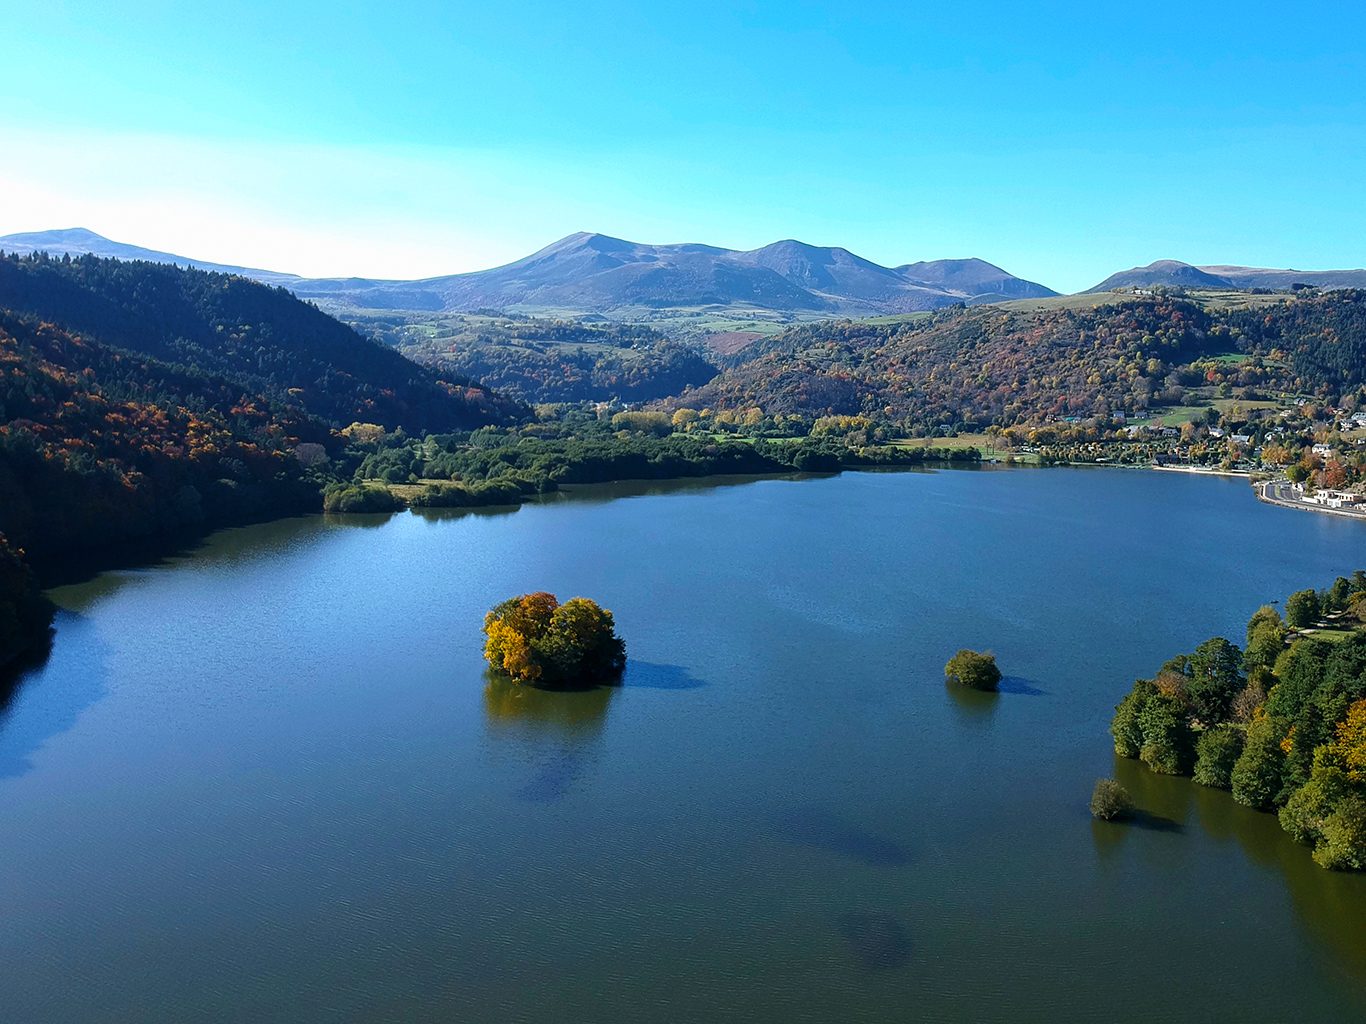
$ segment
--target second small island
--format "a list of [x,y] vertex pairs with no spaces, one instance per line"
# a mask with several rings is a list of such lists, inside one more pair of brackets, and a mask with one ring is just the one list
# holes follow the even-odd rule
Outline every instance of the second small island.
[[1002,674],[996,664],[994,655],[989,652],[976,652],[969,649],[962,649],[948,661],[945,667],[946,679],[974,690],[995,692],[1002,678]]

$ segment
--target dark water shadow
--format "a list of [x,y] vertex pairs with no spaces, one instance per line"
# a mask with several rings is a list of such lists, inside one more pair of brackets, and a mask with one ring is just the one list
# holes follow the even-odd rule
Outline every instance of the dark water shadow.
[[415,507],[410,509],[411,514],[430,524],[448,522],[470,517],[493,519],[507,517],[521,510],[523,505],[513,505],[441,508]]
[[398,513],[394,512],[379,512],[377,513],[322,513],[322,520],[327,526],[365,529],[374,529],[384,526]]
[[[152,537],[105,544],[93,548],[47,554],[40,559],[42,587],[49,589],[89,583],[106,573],[121,570],[163,567],[191,557],[202,558],[209,552],[228,547],[221,540],[240,531],[253,530],[242,546],[255,547],[262,542],[262,533],[252,529],[268,525],[270,543],[274,546],[286,545],[299,535],[314,533],[319,518],[330,524],[377,526],[392,516],[347,516],[307,513],[261,519],[219,523],[212,528],[160,533]],[[364,523],[351,520],[371,520]]]
[[795,844],[822,849],[873,866],[901,866],[911,863],[915,857],[910,849],[895,840],[848,823],[830,812],[817,808],[796,808],[783,813],[777,820],[775,829],[778,836]]
[[842,916],[837,923],[838,931],[848,945],[855,960],[864,971],[873,972],[892,970],[905,966],[910,960],[913,948],[909,931],[896,917],[885,913],[853,913]]
[[514,791],[514,798],[520,801],[535,803],[548,803],[557,802],[565,796],[571,785],[583,770],[583,758],[573,751],[561,751],[543,764],[532,779]]
[[811,474],[789,473],[720,475],[653,480],[632,480],[587,484],[562,485],[559,490],[536,498],[537,503],[550,504],[564,502],[603,504],[622,498],[658,496],[686,493],[703,493],[723,488],[742,486],[768,480],[799,480],[809,478]]
[[627,688],[642,688],[666,690],[690,690],[705,687],[707,683],[694,677],[689,670],[681,666],[645,662],[628,659],[626,669],[617,684]]
[[998,686],[999,693],[1032,696],[1048,696],[1049,692],[1034,686],[1029,680],[1018,677],[1007,676],[1002,678]]
[[52,652],[54,631],[50,625],[41,638],[0,669],[0,727],[2,727],[11,705],[19,691],[27,679],[45,666]]
[[1159,815],[1140,809],[1135,809],[1126,816],[1116,820],[1133,827],[1149,831],[1167,833],[1184,833],[1185,827],[1183,823],[1170,818]]
[[[1115,756],[1113,776],[1130,792],[1136,807],[1141,808],[1152,818],[1184,823],[1191,815],[1195,787],[1189,777],[1164,775],[1152,772],[1141,761]],[[1161,831],[1161,827],[1150,830]]]
[[1123,821],[1096,819],[1087,808],[1086,813],[1090,821],[1093,838],[1097,853],[1102,860],[1111,860],[1122,849],[1123,841],[1127,831],[1123,826]]
[[108,649],[89,620],[69,612],[59,611],[56,618],[60,645],[50,635],[46,644],[29,652],[21,663],[13,665],[0,681],[0,779],[20,777],[35,768],[30,758],[51,738],[71,729],[85,710],[106,695]]
[[1250,863],[1277,872],[1283,880],[1300,927],[1330,951],[1343,970],[1361,984],[1366,984],[1366,913],[1366,872],[1340,872],[1323,869],[1312,860],[1311,847],[1297,843],[1281,828],[1276,814],[1243,806],[1234,801],[1230,791],[1189,784],[1201,828],[1222,843],[1236,843]]
[[1000,694],[994,691],[979,691],[950,680],[945,680],[945,688],[957,719],[964,724],[977,727],[988,725],[1000,700]]

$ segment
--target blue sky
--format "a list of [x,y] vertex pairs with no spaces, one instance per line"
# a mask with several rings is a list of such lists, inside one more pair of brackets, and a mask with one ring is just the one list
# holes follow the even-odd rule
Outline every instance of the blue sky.
[[845,247],[884,264],[973,254],[1064,291],[1085,288],[1115,270],[1161,258],[1315,269],[1366,265],[1366,5],[1358,4],[1080,4],[789,4],[307,3],[67,2],[8,5],[0,12],[0,139],[0,233],[80,224],[117,239],[209,259],[311,274],[434,275],[505,263],[574,230],[589,229],[647,242],[699,241],[745,249],[786,237]]

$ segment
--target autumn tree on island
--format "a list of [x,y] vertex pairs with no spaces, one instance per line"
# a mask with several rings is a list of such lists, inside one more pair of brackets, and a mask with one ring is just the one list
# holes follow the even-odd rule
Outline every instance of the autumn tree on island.
[[491,666],[521,682],[552,687],[588,685],[615,676],[624,669],[626,659],[624,642],[615,633],[613,615],[589,599],[577,597],[560,604],[551,593],[537,592],[512,598],[495,606],[486,616],[482,630],[486,636],[485,655]]

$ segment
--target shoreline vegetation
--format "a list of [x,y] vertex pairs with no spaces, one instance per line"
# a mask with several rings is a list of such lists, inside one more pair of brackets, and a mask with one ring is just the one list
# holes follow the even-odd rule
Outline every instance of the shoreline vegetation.
[[1295,592],[1285,602],[1285,616],[1265,605],[1248,622],[1244,649],[1219,636],[1206,641],[1191,654],[1174,656],[1150,679],[1139,679],[1116,708],[1110,730],[1117,756],[1140,759],[1153,773],[1190,776],[1195,784],[1228,790],[1237,803],[1277,814],[1283,830],[1312,849],[1312,859],[1322,867],[1338,870],[1366,870],[1366,628],[1366,572],[1358,571],[1323,590]]

